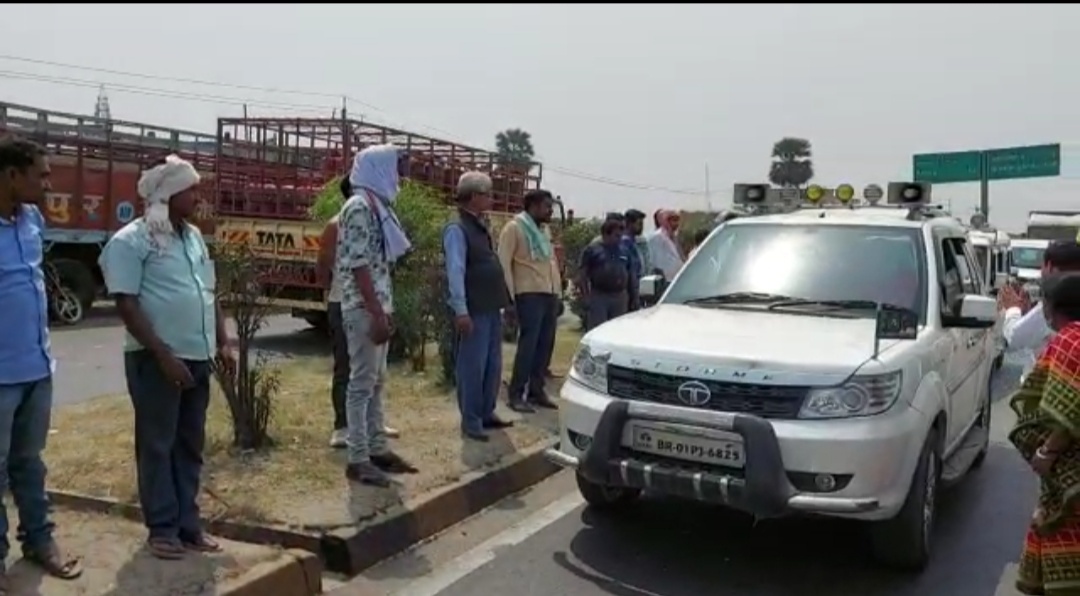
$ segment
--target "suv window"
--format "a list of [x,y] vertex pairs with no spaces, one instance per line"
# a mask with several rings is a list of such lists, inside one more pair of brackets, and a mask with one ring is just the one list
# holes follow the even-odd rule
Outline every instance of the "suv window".
[[940,243],[940,253],[942,269],[941,279],[942,313],[946,315],[957,316],[961,297],[966,294],[981,294],[981,284],[978,275],[973,264],[976,260],[969,256],[969,250],[964,239],[960,238],[943,238]]
[[927,289],[926,258],[922,233],[918,228],[816,224],[811,225],[754,224],[727,225],[702,245],[666,293],[662,302],[678,304],[697,299],[724,294],[746,292],[777,294],[799,299],[818,300],[868,300],[887,303],[911,309],[924,321]]

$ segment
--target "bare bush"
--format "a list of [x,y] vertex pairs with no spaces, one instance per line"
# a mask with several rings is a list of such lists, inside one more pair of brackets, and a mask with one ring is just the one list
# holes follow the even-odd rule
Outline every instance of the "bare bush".
[[227,245],[216,247],[215,253],[218,301],[235,322],[237,359],[235,371],[215,364],[214,373],[227,402],[233,426],[233,447],[242,450],[256,450],[270,446],[272,442],[269,432],[275,398],[280,386],[280,374],[264,355],[254,353],[254,340],[258,332],[265,326],[271,310],[267,299],[267,289],[260,279],[265,273],[256,266],[256,257],[247,245]]

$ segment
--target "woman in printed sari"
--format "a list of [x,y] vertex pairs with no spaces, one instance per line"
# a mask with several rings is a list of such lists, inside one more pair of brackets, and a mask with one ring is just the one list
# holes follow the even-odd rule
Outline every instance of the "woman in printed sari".
[[1045,315],[1048,323],[1057,333],[1039,357],[1034,368],[1010,403],[1019,420],[1008,438],[1040,477],[1038,504],[1027,534],[1021,560],[1017,589],[1025,594],[1052,596],[1080,595],[1080,273],[1062,273],[1045,278],[1043,286]]

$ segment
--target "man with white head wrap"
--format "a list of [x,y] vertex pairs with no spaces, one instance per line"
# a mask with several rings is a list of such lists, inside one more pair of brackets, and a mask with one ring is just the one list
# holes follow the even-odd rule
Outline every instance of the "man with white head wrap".
[[222,548],[201,529],[198,502],[212,362],[216,358],[229,370],[234,363],[225,329],[225,319],[216,300],[214,266],[200,230],[189,222],[196,209],[195,189],[200,179],[192,164],[173,154],[142,174],[137,189],[146,202],[145,214],[120,229],[107,243],[99,260],[107,288],[115,300],[127,332],[124,349],[126,380],[135,411],[135,455],[140,501],[145,525],[149,529],[148,550],[161,559],[182,559],[187,549],[214,553]]
[[346,393],[347,445],[346,477],[352,481],[383,487],[391,485],[387,473],[415,473],[417,469],[389,449],[383,417],[387,349],[392,329],[390,318],[393,309],[390,267],[409,250],[410,244],[391,207],[399,191],[399,151],[392,145],[375,145],[357,153],[350,178],[354,195],[346,201],[339,215],[334,274],[342,278],[341,299],[342,319],[348,350],[350,375]]

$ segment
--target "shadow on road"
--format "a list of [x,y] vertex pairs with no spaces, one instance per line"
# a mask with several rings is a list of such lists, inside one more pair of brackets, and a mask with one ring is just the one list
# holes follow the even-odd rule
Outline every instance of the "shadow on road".
[[740,596],[785,596],[814,593],[835,596],[919,596],[929,594],[992,595],[1006,565],[1017,560],[1023,533],[1033,505],[1033,475],[1008,447],[994,444],[984,468],[943,494],[931,565],[920,575],[913,576],[885,570],[870,558],[866,528],[857,522],[817,519],[764,520],[755,525],[748,516],[692,502],[646,500],[622,514],[603,516],[586,509],[581,516],[584,527],[572,540],[569,553],[556,553],[552,559],[562,568],[614,596]]

